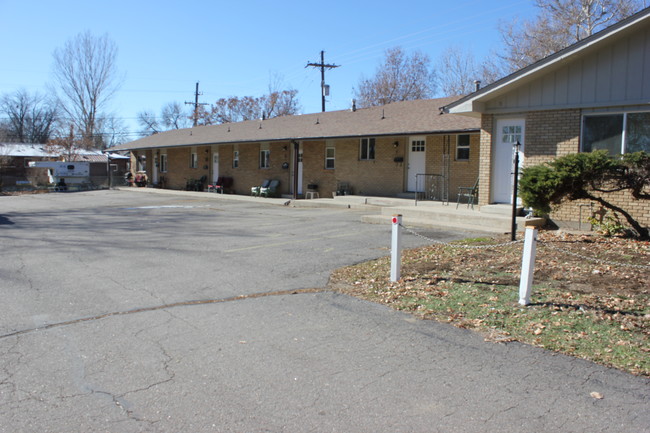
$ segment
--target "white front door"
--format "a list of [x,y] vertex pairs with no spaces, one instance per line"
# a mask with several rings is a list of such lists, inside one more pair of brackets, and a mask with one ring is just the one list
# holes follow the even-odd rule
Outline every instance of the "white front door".
[[303,153],[302,149],[300,149],[298,155],[298,164],[297,177],[298,175],[297,185],[298,191],[297,189],[297,194],[300,195],[303,193]]
[[212,185],[216,184],[219,177],[219,154],[214,152],[213,156],[212,173]]
[[424,191],[424,176],[416,176],[419,174],[424,174],[425,172],[426,141],[425,137],[411,137],[409,143],[408,165],[407,182],[407,190],[411,192],[420,192]]
[[150,182],[154,185],[157,185],[159,180],[159,175],[158,177],[159,171],[159,162],[160,158],[157,154],[155,157],[154,155],[154,163],[152,169],[152,182]]
[[512,196],[514,184],[514,145],[518,142],[520,143],[519,154],[519,161],[520,171],[523,166],[524,153],[525,123],[525,119],[498,119],[497,123],[496,136],[493,148],[493,160],[491,176],[491,195],[493,203],[501,203],[512,204]]

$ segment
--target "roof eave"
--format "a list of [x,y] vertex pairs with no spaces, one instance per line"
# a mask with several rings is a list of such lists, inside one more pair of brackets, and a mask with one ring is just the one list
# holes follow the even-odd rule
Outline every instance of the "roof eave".
[[471,113],[481,114],[485,109],[485,102],[508,91],[513,86],[517,84],[524,84],[529,81],[534,80],[541,71],[561,63],[612,36],[626,30],[642,21],[650,18],[650,7],[649,7],[628,18],[547,57],[517,71],[442,108],[446,113],[467,115]]
[[332,139],[358,138],[367,137],[411,136],[414,135],[445,135],[459,133],[471,133],[480,131],[480,127],[473,127],[469,128],[455,128],[443,130],[418,130],[398,132],[380,133],[369,133],[333,136],[302,136],[278,138],[271,139],[251,140],[213,141],[207,142],[177,143],[162,145],[154,145],[137,146],[120,149],[129,151],[154,149],[171,148],[200,146],[223,145],[229,145],[249,143],[296,141],[312,141]]

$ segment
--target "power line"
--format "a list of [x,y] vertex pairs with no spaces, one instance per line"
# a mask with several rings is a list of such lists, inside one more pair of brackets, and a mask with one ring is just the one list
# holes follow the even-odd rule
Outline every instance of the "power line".
[[320,51],[321,59],[320,63],[307,63],[306,67],[317,67],[321,69],[321,82],[322,104],[322,112],[326,112],[325,103],[325,99],[326,95],[329,95],[329,86],[325,84],[325,69],[331,69],[339,67],[341,65],[329,64],[325,64],[324,57],[324,51]]

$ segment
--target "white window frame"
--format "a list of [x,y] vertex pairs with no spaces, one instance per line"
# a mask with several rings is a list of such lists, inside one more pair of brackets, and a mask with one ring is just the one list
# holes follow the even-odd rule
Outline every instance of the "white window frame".
[[[468,161],[470,158],[470,152],[471,134],[458,134],[456,137],[456,152],[455,156],[457,161]],[[467,137],[467,144],[460,144],[460,136]],[[467,152],[467,157],[460,157],[460,150]]]
[[259,168],[262,169],[269,169],[270,167],[270,145],[267,143],[263,143],[260,145],[259,162]]
[[[376,139],[373,137],[365,137],[360,139],[359,156],[359,160],[367,161],[374,160],[376,155]],[[365,157],[363,156],[365,152]]]
[[622,154],[629,153],[628,148],[628,116],[636,114],[650,114],[650,111],[634,110],[629,111],[621,111],[593,112],[583,113],[581,121],[580,148],[580,152],[586,152],[593,151],[594,149],[587,151],[585,149],[585,119],[589,118],[611,116],[623,116],[622,122],[621,139],[620,147],[618,153]]
[[159,165],[160,169],[160,172],[167,172],[168,160],[167,154],[165,153],[161,153],[159,157],[160,159]]
[[[327,146],[325,150],[325,169],[331,170],[335,169],[335,147],[333,146]],[[330,152],[331,150],[331,154],[330,156]]]
[[233,168],[238,168],[239,166],[239,152],[238,150],[234,150],[233,153]]
[[199,168],[198,167],[198,153],[196,148],[192,148],[191,150],[190,157],[190,168],[195,169]]

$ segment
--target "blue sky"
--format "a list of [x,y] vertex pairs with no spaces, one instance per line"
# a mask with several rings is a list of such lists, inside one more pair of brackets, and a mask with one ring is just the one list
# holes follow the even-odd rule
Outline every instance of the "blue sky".
[[107,33],[118,47],[118,69],[124,77],[121,89],[112,100],[110,108],[135,133],[137,112],[149,110],[159,113],[165,103],[192,101],[196,82],[200,81],[201,102],[211,103],[222,97],[264,94],[272,77],[280,77],[285,87],[297,88],[303,113],[320,112],[320,70],[305,67],[307,63],[320,61],[320,51],[324,49],[326,62],[341,66],[326,73],[326,81],[331,87],[327,110],[348,109],[356,86],[362,76],[371,77],[388,49],[399,45],[408,52],[419,50],[429,55],[433,61],[451,44],[471,50],[479,59],[500,46],[498,23],[518,17],[529,18],[534,15],[533,0],[375,1],[360,0],[300,1],[224,1],[216,0],[156,1],[0,0],[1,39],[0,94],[11,93],[19,89],[44,93],[51,74],[53,52],[79,33],[89,30],[97,36]]

